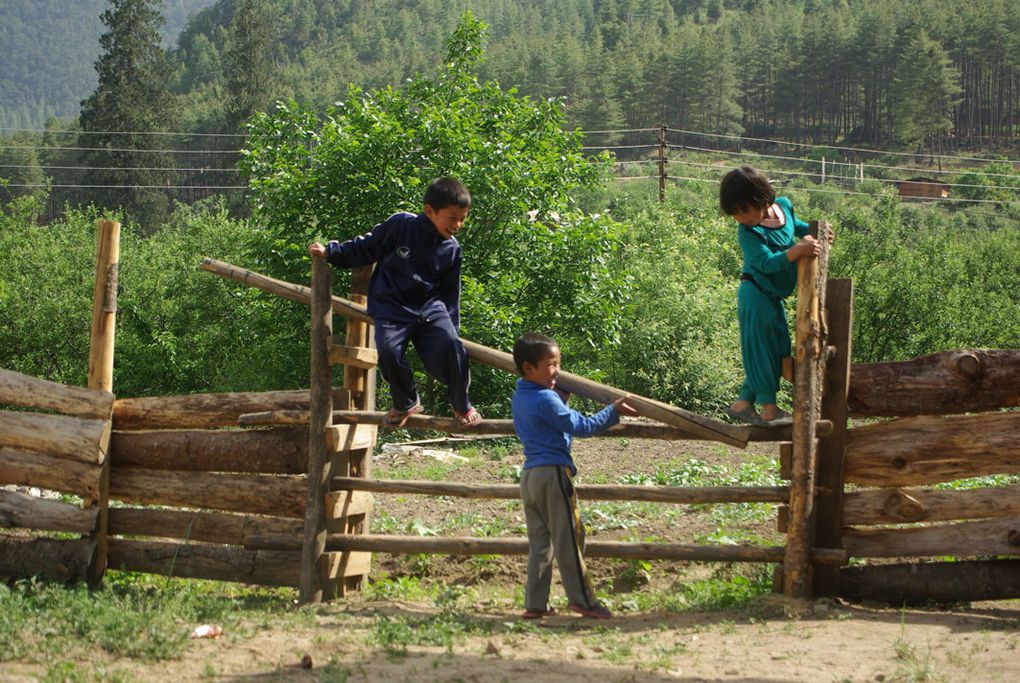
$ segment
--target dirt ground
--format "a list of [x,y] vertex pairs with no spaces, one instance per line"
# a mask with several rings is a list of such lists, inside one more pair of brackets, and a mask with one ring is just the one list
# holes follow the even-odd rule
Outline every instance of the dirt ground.
[[[271,621],[213,640],[192,640],[181,660],[149,664],[94,655],[87,665],[101,674],[83,680],[351,681],[449,682],[558,681],[1020,681],[1020,600],[927,609],[900,609],[877,605],[851,605],[839,601],[791,602],[770,594],[730,609],[668,610],[640,597],[666,594],[684,582],[720,575],[720,566],[656,562],[634,587],[623,580],[634,577],[633,564],[594,560],[589,566],[601,591],[609,596],[617,614],[610,621],[590,621],[565,612],[537,623],[518,619],[525,558],[399,558],[380,554],[372,562],[375,575],[392,582],[421,573],[421,581],[476,597],[472,604],[457,603],[458,620],[466,614],[471,626],[447,643],[424,645],[401,640],[402,625],[444,624],[444,607],[432,598],[381,597],[369,590],[319,607],[308,620],[277,626]],[[706,443],[600,439],[575,442],[581,483],[614,483],[623,473],[653,475],[659,465],[699,459],[706,467],[733,470],[744,462],[768,463],[775,445],[754,445],[746,452]],[[463,534],[489,527],[492,535],[520,534],[524,515],[513,502],[391,496],[377,498],[376,532],[407,533],[409,522],[421,533]],[[621,539],[650,538],[685,543],[719,530],[706,508],[675,509],[668,514],[647,506],[632,510],[589,510],[590,538]],[[394,478],[437,476],[456,481],[507,482],[521,455],[512,448],[467,452],[467,460],[443,466],[419,454],[377,455],[374,476]],[[0,681],[37,680],[46,674],[45,666],[14,662],[0,665]],[[745,532],[764,542],[780,542],[772,513],[739,523]],[[561,601],[562,587],[555,585],[552,593]]]

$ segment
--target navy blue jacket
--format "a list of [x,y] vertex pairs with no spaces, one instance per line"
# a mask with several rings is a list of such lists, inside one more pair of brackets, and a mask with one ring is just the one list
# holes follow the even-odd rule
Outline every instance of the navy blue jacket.
[[377,263],[369,285],[367,312],[375,318],[405,323],[428,322],[447,315],[455,328],[459,328],[461,267],[462,255],[461,247],[455,238],[444,239],[426,215],[399,212],[377,225],[368,233],[342,243],[332,241],[328,244],[326,259],[331,265],[347,268],[354,268]]
[[615,407],[610,404],[594,415],[586,416],[568,407],[559,395],[551,389],[521,378],[517,380],[515,393],[512,398],[512,413],[515,432],[522,443],[525,457],[524,469],[545,465],[566,466],[576,475],[576,470],[571,455],[572,436],[589,437],[618,423],[621,417]]

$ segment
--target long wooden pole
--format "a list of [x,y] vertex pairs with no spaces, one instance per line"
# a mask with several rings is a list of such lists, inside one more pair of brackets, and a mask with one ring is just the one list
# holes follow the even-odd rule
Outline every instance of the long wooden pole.
[[[791,468],[789,523],[783,567],[783,593],[789,597],[805,598],[811,595],[810,563],[812,539],[812,522],[816,450],[816,422],[819,416],[820,402],[818,370],[823,351],[822,290],[824,286],[824,275],[819,263],[822,258],[806,255],[797,261],[797,299],[793,428],[793,450]],[[824,256],[827,251],[827,224],[812,223],[812,232],[819,237]]]
[[[779,503],[788,501],[788,488],[783,486],[771,487],[738,487],[734,486],[716,487],[678,487],[623,485],[578,485],[574,487],[581,500],[660,502],[682,504],[709,504],[756,502]],[[377,480],[348,477],[333,477],[332,488],[336,490],[366,491],[391,494],[413,494],[481,499],[519,500],[521,496],[519,486],[512,484],[471,484],[422,480]]]
[[[848,410],[847,397],[850,378],[850,361],[852,352],[853,282],[849,279],[832,279],[827,282],[826,305],[827,343],[836,349],[825,368],[821,415],[832,422],[833,429],[830,435],[820,440],[818,448],[818,499],[816,503],[815,543],[823,547],[842,548],[843,513]],[[818,565],[813,568],[813,595],[835,596],[839,594],[839,567]]]
[[[572,393],[605,404],[627,395],[631,396],[631,403],[639,414],[675,427],[685,429],[704,438],[745,448],[750,435],[746,430],[655,400],[630,394],[619,389],[570,373],[559,374],[558,386]],[[272,278],[206,257],[201,265],[203,270],[285,298],[307,304],[311,296],[309,288]],[[469,357],[477,362],[515,374],[515,367],[511,354],[489,348],[471,341],[461,339]],[[365,307],[335,296],[332,300],[334,312],[347,318],[373,323]]]
[[[88,388],[112,393],[119,261],[120,222],[101,219],[98,223],[97,246],[88,374]],[[100,584],[107,568],[110,457],[104,456],[100,465],[98,491],[98,499],[85,501],[84,508],[98,507],[97,528],[90,538],[95,542],[95,551],[87,571],[88,584],[95,586]],[[111,414],[105,419],[112,420],[112,405]]]
[[332,369],[328,361],[328,345],[332,330],[332,311],[330,303],[332,276],[328,265],[322,258],[312,258],[310,366],[310,403],[311,415],[309,430],[307,498],[299,584],[299,598],[302,603],[316,603],[322,601],[323,585],[320,562],[325,549],[326,528],[325,511],[325,496],[328,490],[331,462],[326,443],[326,432],[331,424],[332,406]]
[[[330,534],[326,543],[327,549],[338,551],[366,551],[399,554],[421,553],[463,555],[486,555],[490,554],[521,555],[528,553],[528,538],[429,537],[361,534],[357,535]],[[779,546],[742,546],[696,545],[661,543],[638,543],[614,541],[588,541],[585,545],[585,557],[714,562],[780,562],[783,558],[783,548]],[[268,535],[253,535],[246,547],[252,548],[284,550],[293,548],[295,544],[293,537]],[[812,551],[812,559],[817,562],[841,563],[845,561],[847,551],[817,548]]]

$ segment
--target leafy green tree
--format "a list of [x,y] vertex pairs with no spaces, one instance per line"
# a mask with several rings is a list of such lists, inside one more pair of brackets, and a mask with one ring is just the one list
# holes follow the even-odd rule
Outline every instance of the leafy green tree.
[[151,134],[169,130],[175,119],[175,103],[168,89],[171,73],[170,65],[161,46],[159,29],[163,22],[159,9],[161,0],[110,0],[110,7],[100,17],[108,29],[99,39],[104,52],[96,63],[99,81],[96,91],[82,103],[80,122],[83,131],[79,146],[87,150],[82,157],[83,165],[90,167],[83,184],[96,186],[95,201],[109,208],[123,207],[128,220],[159,223],[166,218],[169,205],[168,191],[157,189],[174,183],[173,158],[167,151],[165,137]]
[[[289,278],[307,278],[306,246],[312,239],[353,237],[398,209],[420,211],[423,188],[434,177],[451,174],[470,186],[474,199],[469,225],[458,237],[464,248],[462,334],[482,343],[504,349],[524,330],[542,330],[556,335],[566,353],[576,364],[617,336],[622,281],[611,259],[618,243],[618,227],[605,216],[590,216],[578,211],[572,198],[577,191],[597,185],[606,171],[605,162],[584,157],[579,134],[563,132],[563,108],[554,102],[524,98],[502,90],[495,82],[479,82],[475,71],[482,54],[484,26],[468,12],[447,42],[445,65],[437,78],[416,77],[403,90],[386,89],[368,94],[353,87],[347,99],[328,111],[324,120],[294,102],[272,114],[255,114],[243,165],[250,176],[257,216],[264,225],[262,267]],[[481,405],[504,408],[509,395],[506,376],[490,381],[486,372],[477,372],[475,386]]]

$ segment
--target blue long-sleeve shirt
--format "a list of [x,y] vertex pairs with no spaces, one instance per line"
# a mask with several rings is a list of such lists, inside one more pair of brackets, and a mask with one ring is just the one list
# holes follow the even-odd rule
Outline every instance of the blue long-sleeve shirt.
[[586,416],[568,407],[556,392],[528,380],[518,379],[512,399],[512,412],[515,431],[523,446],[525,458],[524,469],[545,465],[568,466],[574,475],[576,471],[571,455],[572,436],[589,437],[618,423],[620,418],[614,406],[610,405],[593,415]]
[[342,243],[334,241],[328,244],[326,259],[333,266],[354,268],[377,263],[369,285],[367,311],[375,318],[407,323],[430,321],[448,315],[455,328],[459,327],[462,250],[455,238],[444,239],[426,215],[401,212],[393,215],[367,233]]
[[743,272],[751,275],[755,284],[763,291],[780,299],[790,296],[796,287],[797,269],[796,263],[788,261],[786,251],[796,243],[798,238],[805,236],[808,232],[809,224],[795,217],[791,201],[785,197],[778,197],[775,202],[783,211],[785,218],[784,226],[776,228],[740,225],[738,229],[738,241],[743,254]]

